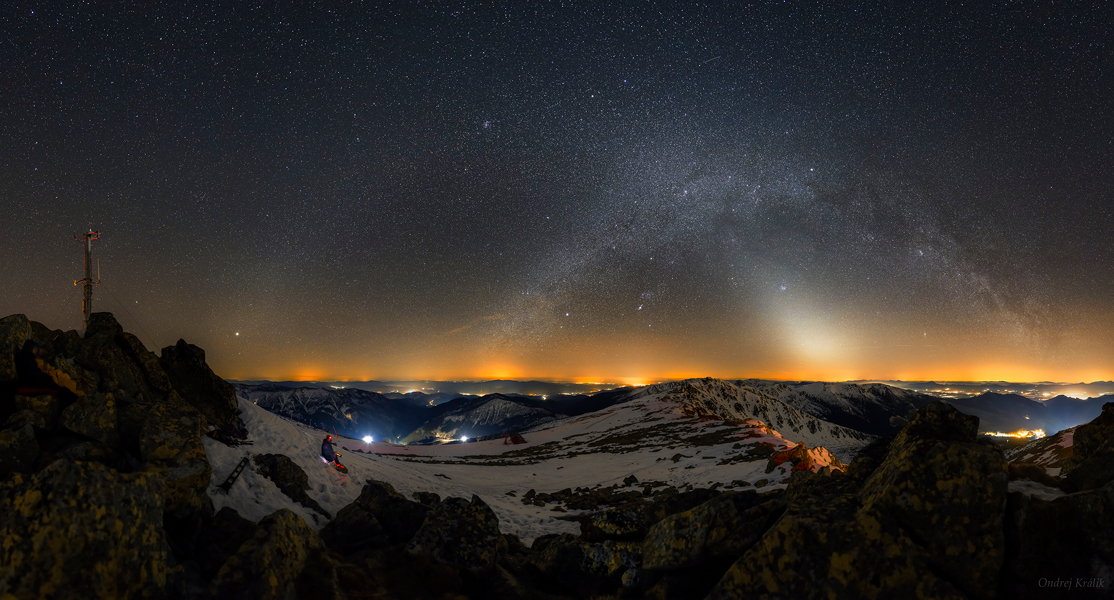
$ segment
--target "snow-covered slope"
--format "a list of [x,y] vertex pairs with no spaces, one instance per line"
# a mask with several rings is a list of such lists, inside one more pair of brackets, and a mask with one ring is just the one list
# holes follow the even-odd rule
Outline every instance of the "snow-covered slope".
[[[728,383],[697,380],[686,386],[654,386],[637,391],[634,398],[598,411],[554,421],[541,429],[524,434],[526,444],[505,445],[502,440],[421,446],[376,442],[369,444],[341,437],[337,446],[350,473],[341,475],[317,457],[324,432],[277,416],[241,396],[240,409],[254,446],[229,447],[209,438],[204,439],[213,473],[209,494],[217,507],[230,506],[255,521],[281,507],[291,508],[315,528],[324,526],[324,518],[284,497],[273,483],[257,474],[251,463],[227,495],[217,487],[244,456],[266,453],[286,454],[306,471],[312,488],[307,493],[333,514],[356,498],[367,479],[385,480],[406,496],[418,491],[468,498],[478,494],[499,516],[501,530],[519,535],[527,544],[540,535],[579,531],[578,524],[557,517],[576,514],[577,510],[523,503],[521,498],[529,490],[551,494],[567,488],[596,488],[612,486],[633,491],[671,487],[774,488],[785,485],[791,464],[770,466],[770,454],[792,448],[799,440],[808,442],[814,469],[837,463],[829,452],[815,445],[828,441],[842,444],[845,452],[866,440],[809,417],[775,399],[765,398]],[[743,411],[748,406],[801,435],[781,434]],[[638,484],[623,483],[634,475]]]
[[767,424],[791,439],[803,441],[810,447],[823,446],[843,461],[849,461],[856,452],[872,440],[875,436],[827,422],[795,408],[760,389],[742,382],[733,382],[708,378],[681,381],[667,387],[665,398],[680,403],[688,414],[714,416],[725,420],[742,421],[749,418],[757,419]]
[[429,438],[456,439],[463,437],[473,438],[506,432],[512,432],[556,420],[559,416],[548,410],[535,406],[521,399],[504,396],[500,394],[492,394],[477,398],[462,398],[441,406],[442,411],[403,439],[404,444]]
[[1066,462],[1073,457],[1073,441],[1075,426],[1052,435],[1037,439],[1022,446],[1005,450],[1006,459],[1011,463],[1033,463],[1043,467],[1052,475],[1058,475]]
[[801,411],[831,423],[876,435],[889,435],[899,431],[905,420],[919,408],[937,398],[928,395],[882,384],[826,383],[820,382],[790,383],[755,380],[745,380],[736,383],[748,386],[774,397]]

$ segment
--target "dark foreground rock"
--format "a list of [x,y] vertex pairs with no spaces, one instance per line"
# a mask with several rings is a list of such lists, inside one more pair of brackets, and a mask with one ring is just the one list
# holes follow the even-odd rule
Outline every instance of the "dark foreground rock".
[[163,598],[175,574],[163,526],[164,483],[160,477],[147,473],[122,474],[99,464],[57,460],[35,475],[9,477],[0,486],[0,590],[20,598]]
[[970,417],[939,401],[923,407],[893,440],[884,459],[863,483],[837,473],[829,477],[805,472],[795,473],[788,488],[788,510],[754,547],[735,563],[708,598],[771,598],[872,597],[985,598],[996,594],[1005,553],[1003,523],[1007,483],[1006,464],[999,450],[976,442],[977,418]]

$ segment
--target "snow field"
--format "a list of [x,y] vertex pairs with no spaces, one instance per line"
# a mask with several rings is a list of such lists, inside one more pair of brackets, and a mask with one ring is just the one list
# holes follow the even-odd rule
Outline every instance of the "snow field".
[[[207,437],[203,439],[213,471],[209,494],[218,510],[228,505],[255,522],[282,507],[301,515],[308,525],[319,530],[328,520],[283,495],[274,483],[258,474],[251,461],[227,494],[218,487],[243,457],[263,453],[286,454],[306,472],[310,485],[309,495],[333,515],[357,498],[367,479],[384,480],[409,499],[415,491],[435,492],[443,498],[479,496],[499,516],[501,532],[517,534],[527,545],[542,534],[579,533],[579,524],[554,518],[578,513],[522,504],[524,492],[552,493],[568,488],[620,485],[631,474],[641,482],[660,482],[677,488],[728,485],[737,479],[751,483],[766,479],[770,489],[783,486],[788,473],[783,467],[765,474],[766,460],[742,460],[741,454],[758,442],[770,443],[780,450],[794,445],[773,431],[684,416],[676,403],[665,401],[658,393],[599,411],[548,424],[547,428],[525,434],[527,444],[505,445],[501,439],[470,443],[423,446],[407,446],[334,437],[334,444],[350,473],[342,475],[319,458],[320,442],[327,433],[277,416],[241,398],[240,408],[253,445],[229,447]],[[624,489],[642,490],[644,483]]]

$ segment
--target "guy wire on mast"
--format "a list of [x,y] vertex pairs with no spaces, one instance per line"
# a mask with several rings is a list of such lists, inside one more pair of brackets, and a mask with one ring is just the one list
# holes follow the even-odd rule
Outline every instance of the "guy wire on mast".
[[83,309],[83,328],[88,329],[89,321],[92,310],[92,285],[100,285],[99,276],[99,259],[98,262],[98,277],[95,282],[92,276],[92,260],[91,256],[92,248],[92,242],[100,238],[100,233],[96,232],[89,228],[87,232],[80,237],[75,234],[74,240],[82,243],[84,251],[84,278],[80,280],[74,280],[75,287],[80,282],[84,284]]

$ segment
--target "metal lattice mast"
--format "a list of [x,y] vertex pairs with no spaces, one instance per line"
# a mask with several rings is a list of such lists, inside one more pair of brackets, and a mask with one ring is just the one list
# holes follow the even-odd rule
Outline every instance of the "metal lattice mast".
[[73,239],[82,243],[84,250],[84,279],[80,280],[74,280],[75,287],[80,282],[84,284],[83,310],[84,319],[83,326],[84,330],[88,328],[90,316],[92,311],[92,285],[99,285],[99,281],[94,281],[92,274],[92,259],[91,254],[93,241],[99,239],[100,233],[94,232],[91,228],[81,237],[75,235]]

